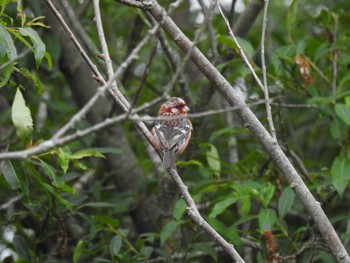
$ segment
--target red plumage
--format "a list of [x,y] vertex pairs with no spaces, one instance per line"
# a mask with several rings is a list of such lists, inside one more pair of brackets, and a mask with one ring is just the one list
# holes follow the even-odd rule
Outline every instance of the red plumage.
[[174,157],[176,153],[180,154],[184,152],[188,145],[190,140],[193,128],[191,123],[187,116],[189,109],[184,101],[180,98],[176,97],[171,97],[166,103],[162,104],[159,110],[158,115],[160,117],[179,117],[179,118],[167,120],[162,120],[156,121],[154,128],[152,129],[153,139],[153,143],[156,148],[163,154],[163,165],[166,170],[171,167],[175,167],[175,161]]

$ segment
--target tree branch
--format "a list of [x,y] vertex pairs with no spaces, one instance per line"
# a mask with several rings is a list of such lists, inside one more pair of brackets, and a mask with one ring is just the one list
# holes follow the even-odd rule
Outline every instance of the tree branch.
[[229,243],[210,226],[203,218],[200,214],[188,190],[188,188],[183,182],[181,178],[174,167],[167,170],[177,185],[182,197],[187,204],[187,208],[188,214],[192,219],[195,222],[215,241],[231,256],[231,258],[240,263],[245,261],[241,257],[236,251],[233,245]]
[[265,38],[267,22],[267,13],[269,1],[268,0],[264,0],[264,6],[263,19],[262,26],[261,47],[261,60],[262,66],[263,84],[263,88],[264,96],[266,101],[265,105],[268,123],[269,124],[270,132],[272,137],[277,140],[276,131],[274,126],[273,117],[272,119],[271,105],[269,102],[269,92],[267,84],[266,61],[265,63]]

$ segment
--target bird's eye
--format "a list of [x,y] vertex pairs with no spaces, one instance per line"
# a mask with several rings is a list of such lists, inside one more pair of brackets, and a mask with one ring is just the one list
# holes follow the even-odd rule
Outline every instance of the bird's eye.
[[179,108],[185,107],[184,106],[184,104],[182,103],[180,104],[178,104],[174,107]]

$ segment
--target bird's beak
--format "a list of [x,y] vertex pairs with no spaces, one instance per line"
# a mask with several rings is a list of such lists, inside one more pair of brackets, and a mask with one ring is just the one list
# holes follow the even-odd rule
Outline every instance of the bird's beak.
[[185,112],[187,112],[191,109],[190,108],[186,106],[181,109]]

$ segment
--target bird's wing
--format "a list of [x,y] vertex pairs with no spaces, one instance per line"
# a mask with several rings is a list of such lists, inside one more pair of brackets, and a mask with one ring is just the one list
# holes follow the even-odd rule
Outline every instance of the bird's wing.
[[155,128],[156,133],[160,143],[165,149],[170,149],[177,145],[187,136],[191,133],[192,127],[188,120],[184,119],[179,122],[176,122],[176,124],[172,124],[172,122],[166,121],[160,121],[156,123]]

